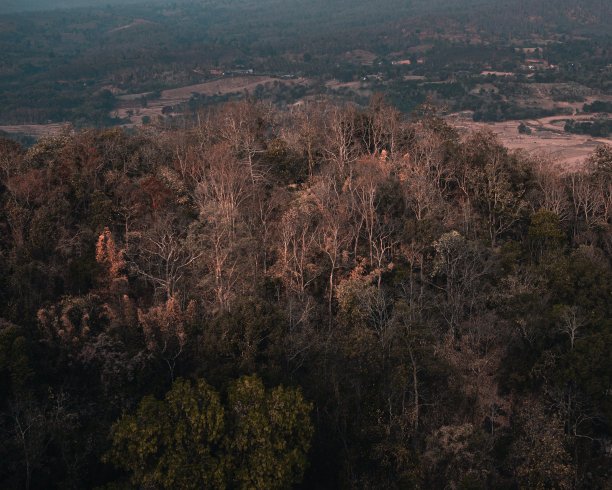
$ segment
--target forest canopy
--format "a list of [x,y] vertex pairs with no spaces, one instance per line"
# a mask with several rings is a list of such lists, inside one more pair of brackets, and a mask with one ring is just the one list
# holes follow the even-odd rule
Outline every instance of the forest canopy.
[[579,167],[566,170],[550,159],[507,149],[487,130],[461,135],[427,105],[407,118],[377,96],[364,108],[322,100],[283,110],[252,100],[235,101],[202,112],[181,129],[149,125],[131,133],[118,129],[64,130],[27,148],[0,137],[0,481],[5,488],[113,488],[151,485],[162,488],[287,488],[607,488],[611,480],[609,457],[612,417],[611,230],[612,148],[603,144]]

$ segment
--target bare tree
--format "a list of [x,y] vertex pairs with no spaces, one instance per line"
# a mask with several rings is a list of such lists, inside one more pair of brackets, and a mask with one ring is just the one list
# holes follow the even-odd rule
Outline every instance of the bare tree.
[[412,211],[417,221],[421,221],[430,215],[442,203],[442,197],[428,174],[428,168],[418,165],[418,162],[411,160],[408,156],[403,159],[399,165],[399,176],[404,194],[404,199],[407,205]]
[[346,165],[354,160],[356,156],[355,127],[355,111],[348,107],[343,107],[335,105],[328,110],[324,128],[325,136],[324,151],[328,159],[340,175],[344,175]]
[[570,347],[573,351],[576,338],[579,336],[579,330],[586,325],[587,322],[579,307],[575,305],[567,306],[569,305],[561,305],[556,308],[555,312],[558,319],[557,323],[560,331],[568,335],[570,342]]
[[50,390],[48,399],[39,403],[32,396],[18,398],[9,401],[9,411],[5,415],[12,423],[13,438],[23,455],[25,483],[26,490],[32,487],[32,476],[39,465],[50,445],[63,431],[67,431],[74,427],[76,414],[67,411],[67,396],[63,393],[54,393]]
[[324,105],[314,102],[299,106],[293,109],[290,116],[290,122],[284,130],[283,134],[287,136],[287,140],[306,157],[308,165],[308,176],[312,179],[319,154],[323,151],[324,133],[323,129],[324,125],[325,114]]
[[569,209],[569,202],[564,178],[562,170],[557,163],[549,159],[542,157],[538,157],[533,163],[533,170],[535,181],[538,187],[539,192],[532,206],[532,211],[535,212],[542,208],[555,213],[562,221],[568,219]]
[[[206,169],[201,174],[201,180],[196,183],[194,199],[199,211],[200,229],[197,233],[202,252],[198,255],[202,257],[205,264],[205,274],[212,275],[212,281],[204,281],[213,285],[215,309],[227,309],[235,292],[234,288],[239,278],[238,273],[243,272],[243,279],[248,278],[245,270],[238,271],[239,262],[249,261],[252,255],[239,253],[245,242],[245,231],[244,208],[251,197],[253,191],[251,175],[245,165],[236,158],[226,142],[213,146],[200,164]],[[194,252],[198,248],[193,246]]]
[[247,168],[252,185],[261,177],[261,171],[254,157],[259,153],[263,152],[262,137],[266,126],[271,119],[270,108],[266,107],[260,103],[255,103],[245,99],[223,105],[219,111],[214,116],[217,123],[222,141],[226,142],[234,153],[235,157],[244,162]]
[[467,161],[468,173],[462,177],[468,179],[461,184],[466,186],[472,202],[484,216],[492,246],[496,245],[497,238],[512,227],[519,219],[526,204],[524,200],[524,189],[520,181],[521,175],[515,176],[516,183],[512,183],[513,173],[520,174],[522,163],[520,156],[514,159],[514,165],[518,168],[512,169],[510,157],[505,149],[491,132],[484,131],[471,134],[464,143],[465,153],[462,157]]
[[597,198],[597,185],[589,171],[582,170],[569,175],[570,194],[573,206],[574,216],[578,219],[582,218],[587,228],[591,227],[594,221],[599,208],[600,202]]
[[375,94],[370,100],[369,108],[363,113],[361,118],[362,122],[361,133],[364,146],[369,154],[373,156],[378,156],[384,153],[389,153],[394,156],[396,149],[397,140],[401,119],[401,114],[394,108],[386,103],[381,94]]
[[312,211],[308,201],[300,199],[295,205],[290,207],[282,216],[277,233],[278,258],[272,272],[285,283],[285,287],[300,298],[305,297],[307,287],[319,276],[319,270],[315,263],[317,224],[312,215]]
[[220,225],[228,227],[231,235],[235,235],[236,223],[240,216],[240,207],[248,198],[250,189],[249,182],[249,176],[245,167],[232,153],[226,143],[213,146],[205,156],[201,164],[203,168],[201,180],[197,182],[194,198],[201,214],[206,215],[213,213],[221,219]]
[[365,233],[369,252],[369,258],[370,266],[374,264],[375,247],[379,241],[377,236],[381,223],[381,219],[379,215],[379,202],[378,189],[380,185],[390,174],[390,167],[383,158],[370,158],[359,159],[351,168],[351,172],[344,184],[343,188],[350,200],[356,220],[354,255],[357,256],[357,247],[362,229]]
[[20,168],[22,164],[23,150],[18,143],[8,139],[0,137],[0,182],[6,185],[11,176],[15,174]]
[[129,259],[129,264],[137,274],[153,285],[156,291],[163,292],[166,299],[172,298],[177,292],[189,268],[202,256],[203,252],[189,249],[186,245],[187,234],[185,230],[179,232],[175,217],[169,216],[157,219],[150,228],[140,232],[135,232],[131,234],[126,255]]
[[334,295],[335,273],[343,259],[343,255],[347,253],[346,247],[352,241],[348,229],[349,214],[341,192],[334,176],[330,175],[322,179],[317,186],[313,188],[309,196],[317,211],[319,222],[316,238],[318,247],[328,258],[330,267],[329,280],[328,310],[331,323],[332,313],[332,303]]
[[187,340],[186,333],[186,327],[189,323],[193,323],[195,312],[195,303],[192,299],[185,312],[181,310],[177,296],[173,296],[167,300],[164,305],[153,307],[146,310],[138,309],[138,320],[144,334],[147,351],[159,355],[167,364],[170,374],[171,381],[173,381],[177,361],[183,352]]

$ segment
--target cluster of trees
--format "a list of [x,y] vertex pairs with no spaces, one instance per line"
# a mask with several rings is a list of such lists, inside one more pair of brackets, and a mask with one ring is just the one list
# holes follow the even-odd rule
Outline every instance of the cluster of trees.
[[408,119],[376,97],[365,110],[322,101],[280,111],[253,101],[235,101],[201,114],[188,129],[161,129],[151,125],[135,136],[118,130],[66,131],[26,149],[5,138],[0,143],[0,477],[5,488],[120,486],[266,488],[301,484],[309,488],[603,488],[611,483],[609,456],[612,417],[611,230],[612,148],[602,145],[580,168],[568,172],[550,161],[507,150],[486,130],[461,137],[426,105]]
[[612,113],[612,102],[609,102],[597,100],[589,104],[583,104],[583,111],[586,113],[592,113],[607,112]]
[[577,134],[587,134],[596,137],[608,137],[612,132],[612,119],[595,119],[591,121],[584,121],[568,120],[564,126],[564,131]]
[[480,102],[480,106],[475,109],[473,116],[473,121],[493,122],[497,122],[509,120],[534,119],[551,116],[566,111],[555,108],[551,110],[538,107],[530,107],[517,102],[508,102],[504,101],[488,102],[484,100]]

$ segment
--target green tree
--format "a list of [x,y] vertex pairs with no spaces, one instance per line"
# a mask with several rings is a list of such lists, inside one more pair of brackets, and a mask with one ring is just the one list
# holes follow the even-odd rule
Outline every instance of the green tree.
[[529,177],[528,167],[519,154],[510,155],[492,133],[484,131],[473,133],[464,144],[464,154],[463,173],[460,172],[459,185],[467,194],[469,199],[482,216],[487,229],[491,243],[495,248],[498,238],[513,228],[519,219],[523,216],[526,204],[523,198],[525,193],[525,186]]
[[531,216],[531,221],[528,230],[526,243],[534,259],[539,261],[546,252],[553,253],[561,250],[567,238],[561,228],[559,216],[553,212],[541,209]]
[[24,392],[28,383],[35,374],[31,366],[29,347],[27,340],[21,328],[11,324],[0,318],[0,392],[4,396],[8,396],[9,392],[14,394]]
[[261,380],[255,376],[240,377],[229,389],[229,402],[234,425],[228,443],[235,467],[233,474],[233,486],[243,489],[252,488],[262,489],[287,488],[300,482],[307,465],[307,456],[313,431],[309,416],[312,406],[304,400],[300,391],[280,386],[266,392]]
[[185,488],[226,488],[227,453],[220,450],[225,435],[224,410],[217,393],[203,380],[199,380],[193,385],[188,381],[178,378],[162,402],[151,396],[144,397],[135,415],[124,414],[114,427],[112,433],[112,447],[103,460],[131,472],[131,482],[138,487]]
[[518,127],[518,133],[521,134],[531,134],[532,132],[532,130],[522,122],[521,122]]
[[299,390],[280,386],[268,391],[257,376],[241,377],[230,386],[228,398],[228,409],[224,408],[217,393],[202,378],[194,383],[178,378],[162,401],[150,396],[143,398],[135,415],[124,414],[115,425],[112,432],[112,447],[103,460],[130,472],[131,483],[139,487],[180,488],[286,488],[301,481],[307,462],[307,455],[313,430],[310,418],[311,406],[303,398]]

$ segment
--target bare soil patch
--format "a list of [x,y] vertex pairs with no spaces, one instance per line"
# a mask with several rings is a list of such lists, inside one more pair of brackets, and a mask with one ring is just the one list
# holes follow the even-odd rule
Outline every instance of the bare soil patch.
[[376,54],[365,50],[359,49],[347,52],[344,57],[348,62],[356,64],[368,65],[372,65],[377,56]]
[[[512,150],[522,149],[532,155],[543,155],[555,160],[567,170],[580,166],[593,151],[598,146],[602,144],[612,144],[612,138],[595,138],[588,135],[573,134],[564,132],[563,128],[567,119],[590,119],[593,115],[561,116],[555,116],[532,120],[498,122],[500,123],[479,123],[471,120],[471,113],[467,112],[459,114],[452,114],[447,117],[448,122],[455,127],[462,133],[483,129],[489,129],[494,132],[505,146]],[[522,122],[531,129],[532,134],[518,134],[518,125]]]
[[35,124],[13,125],[8,125],[0,126],[0,131],[10,134],[23,134],[37,138],[54,135],[60,133],[64,124],[62,123],[51,123],[49,124]]
[[342,82],[338,80],[334,79],[326,82],[325,86],[329,89],[336,91],[344,89],[349,90],[361,96],[368,96],[372,94],[372,90],[370,89],[369,84],[361,81],[346,82]]

